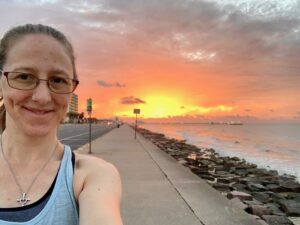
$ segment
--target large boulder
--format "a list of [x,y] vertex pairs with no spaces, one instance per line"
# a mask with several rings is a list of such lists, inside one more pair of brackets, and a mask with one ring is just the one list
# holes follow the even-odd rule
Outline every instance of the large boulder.
[[289,193],[287,197],[289,199],[296,201],[300,203],[300,193]]
[[285,213],[289,216],[300,216],[300,203],[293,200],[279,200],[278,202]]
[[242,201],[247,200],[251,201],[253,198],[250,194],[243,192],[235,191],[233,191],[227,194],[227,198],[231,199],[236,197],[238,198]]
[[244,192],[249,192],[247,191],[246,191],[246,187],[248,187],[244,184],[238,183],[234,184],[231,186],[235,189],[233,190]]
[[205,175],[210,175],[210,173],[209,173],[207,168],[205,167],[199,167],[193,166],[189,166],[190,170],[194,173],[200,176]]
[[230,184],[234,182],[235,181],[235,177],[221,177],[223,178],[219,178],[217,179],[218,183]]
[[272,211],[266,206],[262,205],[250,205],[245,211],[254,215],[256,215],[260,217],[262,217],[264,215],[271,215]]
[[298,182],[294,181],[288,181],[286,182],[282,182],[281,181],[280,186],[286,189],[287,191],[296,192],[300,193],[300,184]]
[[253,198],[253,200],[252,201],[244,200],[246,201],[242,201],[249,206],[256,205],[265,205],[263,203]]
[[268,184],[267,183],[266,188],[270,191],[278,193],[284,191],[284,188],[276,184],[270,183],[272,184]]
[[293,223],[285,216],[269,215],[265,215],[261,217],[270,225],[293,225]]
[[267,206],[271,211],[273,215],[285,216],[285,213],[281,210],[280,209],[280,205],[275,203],[268,203],[264,205]]
[[261,192],[269,190],[264,186],[261,184],[257,183],[253,183],[249,182],[247,185],[247,187],[250,191],[255,192]]
[[274,203],[275,202],[279,202],[277,201],[282,200],[286,199],[286,194],[284,193],[277,193],[271,192],[270,195]]
[[230,185],[227,184],[215,183],[211,185],[217,190],[221,192],[225,192],[227,193],[233,190],[231,189]]
[[254,198],[259,201],[263,203],[267,203],[270,202],[271,199],[270,194],[269,192],[253,192],[251,193]]
[[235,170],[231,172],[234,173],[240,176],[244,177],[248,175],[249,173],[250,172],[246,169],[233,169]]

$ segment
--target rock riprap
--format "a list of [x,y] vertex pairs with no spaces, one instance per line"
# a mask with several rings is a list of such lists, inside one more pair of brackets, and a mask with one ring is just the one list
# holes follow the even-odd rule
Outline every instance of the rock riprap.
[[295,176],[285,174],[280,176],[277,171],[260,168],[255,165],[237,157],[221,157],[213,148],[202,148],[189,144],[184,140],[179,140],[165,137],[165,134],[155,133],[145,129],[138,128],[138,132],[153,143],[160,149],[173,157],[181,164],[190,168],[192,172],[196,174],[203,179],[214,188],[219,191],[231,201],[235,205],[241,208],[269,225],[290,225],[295,224],[290,220],[297,221],[300,217],[300,185],[297,181]]

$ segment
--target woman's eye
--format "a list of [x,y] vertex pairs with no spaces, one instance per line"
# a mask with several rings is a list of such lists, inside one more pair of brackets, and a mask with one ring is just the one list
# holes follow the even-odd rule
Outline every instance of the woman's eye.
[[10,72],[7,77],[9,81],[13,82],[22,83],[27,83],[25,84],[31,83],[29,84],[36,82],[36,80],[37,78],[33,75],[29,73],[23,72]]
[[18,73],[18,77],[17,75],[15,79],[23,80],[26,81],[24,80],[28,80],[32,77],[31,76],[30,74],[23,73],[19,74]]
[[53,83],[61,84],[65,84],[68,83],[66,79],[61,77],[52,77],[51,80]]

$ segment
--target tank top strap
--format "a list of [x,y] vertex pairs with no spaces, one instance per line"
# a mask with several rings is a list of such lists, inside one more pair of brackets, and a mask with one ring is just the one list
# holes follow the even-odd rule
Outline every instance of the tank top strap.
[[66,182],[68,189],[70,195],[72,200],[73,205],[78,211],[78,204],[75,199],[74,195],[73,186],[73,179],[74,173],[72,161],[72,151],[70,147],[71,146],[65,145],[65,151],[67,155],[66,158],[66,177],[65,175]]

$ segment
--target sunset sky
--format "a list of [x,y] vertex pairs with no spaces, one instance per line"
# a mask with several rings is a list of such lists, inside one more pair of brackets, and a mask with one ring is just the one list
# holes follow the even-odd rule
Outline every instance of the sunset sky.
[[76,91],[79,97],[79,112],[85,111],[87,98],[93,98],[93,116],[100,118],[111,118],[118,116],[122,118],[133,117],[133,108],[141,108],[141,117],[153,121],[205,121],[209,120],[282,121],[300,121],[300,1],[296,0],[135,0],[102,0],[88,1],[66,0],[0,0],[1,15],[0,26],[0,37],[11,27],[27,23],[40,23],[52,26],[64,32],[74,45],[77,61],[77,68],[81,84]]

